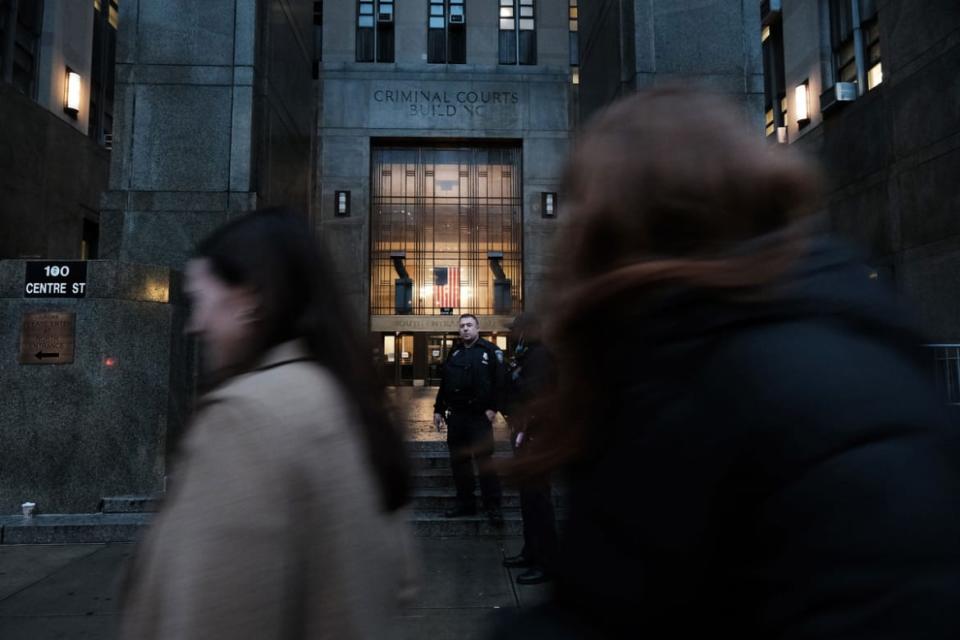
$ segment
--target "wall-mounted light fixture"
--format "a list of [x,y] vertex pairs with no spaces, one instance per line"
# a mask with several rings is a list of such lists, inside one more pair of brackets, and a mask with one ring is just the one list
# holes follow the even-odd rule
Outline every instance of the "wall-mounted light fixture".
[[336,216],[350,216],[350,191],[346,190],[335,191],[335,212]]
[[795,87],[795,115],[798,125],[803,126],[809,123],[808,82],[805,81]]
[[80,106],[81,96],[81,79],[79,74],[75,72],[70,68],[66,66],[64,92],[64,112],[73,118],[77,118]]
[[542,217],[547,218],[552,218],[556,216],[557,202],[557,194],[554,192],[541,192],[541,207]]

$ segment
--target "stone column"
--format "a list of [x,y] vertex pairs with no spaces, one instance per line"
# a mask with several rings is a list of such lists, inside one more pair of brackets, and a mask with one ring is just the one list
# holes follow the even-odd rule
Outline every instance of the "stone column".
[[103,201],[101,252],[104,258],[180,267],[199,239],[238,213],[265,204],[289,204],[305,210],[308,206],[309,144],[313,109],[312,50],[312,4],[304,0],[167,0],[163,2],[130,0],[123,3],[117,55],[116,118],[110,188]]

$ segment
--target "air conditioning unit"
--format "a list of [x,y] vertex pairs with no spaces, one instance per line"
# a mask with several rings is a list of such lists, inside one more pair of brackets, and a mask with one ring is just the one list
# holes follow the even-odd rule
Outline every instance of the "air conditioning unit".
[[389,12],[379,12],[377,16],[377,22],[382,23],[393,23],[393,12],[391,11]]
[[857,97],[857,88],[855,83],[849,82],[839,82],[820,96],[820,106],[821,112],[826,112],[838,106],[842,103],[855,101]]
[[449,16],[449,20],[450,24],[464,24],[465,20],[465,16],[462,14],[454,14]]

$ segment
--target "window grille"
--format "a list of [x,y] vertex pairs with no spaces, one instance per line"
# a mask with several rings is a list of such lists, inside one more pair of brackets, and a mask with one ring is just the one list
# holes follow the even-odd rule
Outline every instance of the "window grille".
[[359,0],[357,16],[356,62],[394,62],[394,28],[395,6],[394,0]]
[[535,0],[499,0],[499,63],[506,65],[536,65],[537,54]]

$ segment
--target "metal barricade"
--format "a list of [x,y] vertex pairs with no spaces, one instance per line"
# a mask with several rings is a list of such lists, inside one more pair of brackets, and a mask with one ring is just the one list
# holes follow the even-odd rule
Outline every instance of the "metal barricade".
[[947,403],[953,405],[960,405],[960,344],[931,344],[926,346],[933,351],[933,355],[935,370],[934,372],[938,389]]

